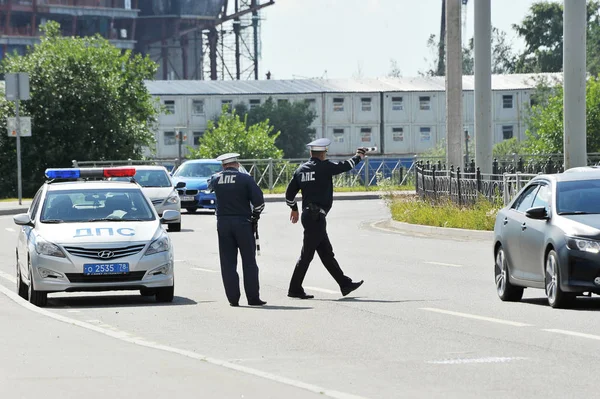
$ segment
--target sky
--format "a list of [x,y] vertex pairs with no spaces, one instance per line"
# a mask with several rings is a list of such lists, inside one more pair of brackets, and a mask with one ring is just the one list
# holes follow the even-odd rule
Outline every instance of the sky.
[[[336,78],[348,78],[357,77],[374,78],[384,76],[391,70],[391,60],[395,60],[404,77],[418,76],[420,71],[427,70],[433,57],[426,44],[431,33],[439,34],[441,14],[441,0],[275,0],[275,4],[261,11],[261,22],[262,50],[259,71],[263,80],[268,70],[272,74],[271,79]],[[512,28],[512,24],[520,24],[533,3],[541,0],[491,0],[491,14],[492,25],[507,33],[507,37],[516,49],[523,50],[524,44]],[[469,0],[467,7],[466,37],[472,38],[474,29],[474,0]]]

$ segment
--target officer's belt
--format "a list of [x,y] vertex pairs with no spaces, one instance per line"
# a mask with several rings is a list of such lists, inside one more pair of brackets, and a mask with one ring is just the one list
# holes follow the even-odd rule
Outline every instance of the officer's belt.
[[327,213],[325,210],[318,206],[313,204],[308,204],[307,206],[302,209],[307,210],[314,212],[318,212],[324,215],[327,215]]

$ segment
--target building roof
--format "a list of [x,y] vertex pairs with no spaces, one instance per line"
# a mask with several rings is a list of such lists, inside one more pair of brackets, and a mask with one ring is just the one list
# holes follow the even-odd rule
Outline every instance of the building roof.
[[[145,81],[151,94],[160,96],[173,95],[260,95],[297,94],[330,93],[362,93],[385,92],[445,92],[445,77],[411,77],[387,78],[357,79],[309,79],[287,80],[238,80],[222,81],[200,80],[163,80]],[[518,74],[492,75],[492,90],[521,90],[533,88],[541,81],[545,81],[549,84],[562,83],[563,73],[541,73],[539,74]],[[463,91],[474,91],[474,76],[463,76]]]

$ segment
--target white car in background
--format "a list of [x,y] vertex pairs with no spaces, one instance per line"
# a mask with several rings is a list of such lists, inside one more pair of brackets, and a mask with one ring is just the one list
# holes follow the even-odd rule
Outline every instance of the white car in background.
[[[144,192],[152,202],[159,216],[163,215],[164,211],[168,210],[181,211],[181,205],[180,198],[176,189],[185,187],[185,183],[179,183],[176,187],[167,170],[164,166],[154,165],[135,165],[136,172],[134,178],[137,183],[141,185]],[[177,232],[181,230],[181,218],[167,224],[169,231]],[[127,181],[131,178],[116,177],[109,180],[120,180]]]
[[[46,176],[49,180],[38,190],[27,213],[14,216],[14,222],[20,226],[16,251],[16,273],[18,294],[38,307],[46,306],[48,293],[56,292],[138,290],[145,296],[155,295],[157,302],[172,302],[174,295],[174,255],[172,243],[161,223],[170,223],[180,218],[179,211],[165,210],[161,219],[140,186],[130,178],[136,173],[135,168],[46,169]],[[105,180],[112,177],[130,177],[128,182]]]

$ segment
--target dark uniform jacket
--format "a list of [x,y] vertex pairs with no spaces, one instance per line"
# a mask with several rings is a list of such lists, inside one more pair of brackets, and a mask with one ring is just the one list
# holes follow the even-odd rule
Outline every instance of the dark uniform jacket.
[[295,198],[298,192],[302,190],[302,203],[305,208],[311,204],[320,208],[326,213],[331,209],[333,200],[333,176],[349,171],[355,167],[361,160],[360,156],[356,155],[350,159],[342,162],[333,162],[329,160],[322,161],[313,157],[297,169],[288,185],[286,192],[286,204],[296,211],[298,208]]
[[[249,218],[253,215],[259,215],[264,209],[264,197],[262,192],[252,177],[245,173],[240,172],[234,168],[226,168],[225,170],[212,176],[208,186],[209,190],[214,191],[217,197],[216,210],[217,217],[228,216],[236,216]],[[250,205],[252,203],[253,210]]]

